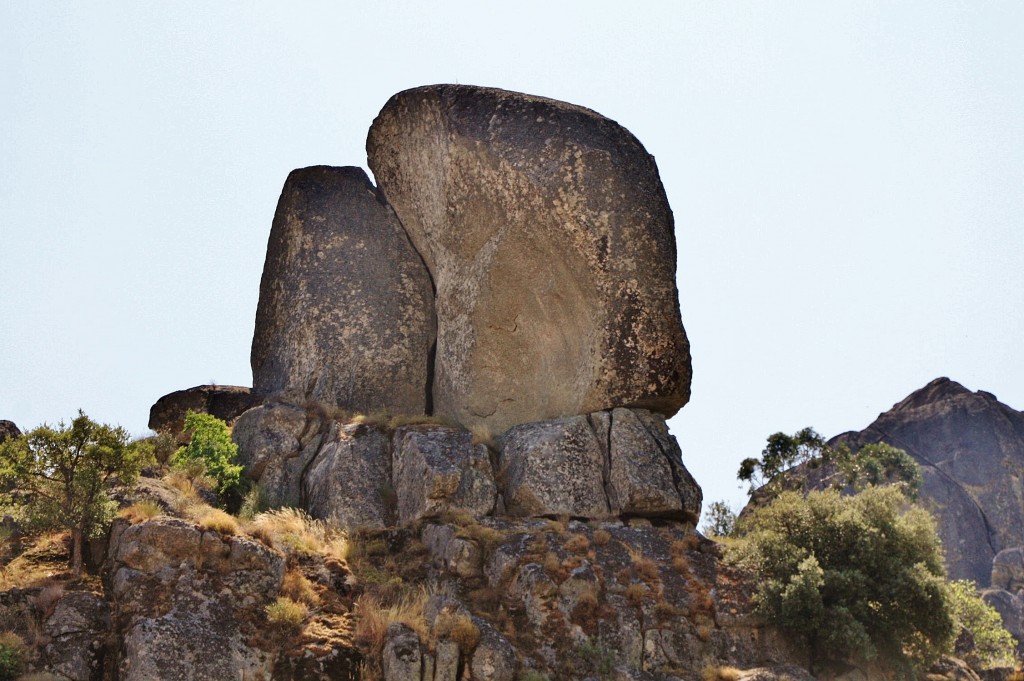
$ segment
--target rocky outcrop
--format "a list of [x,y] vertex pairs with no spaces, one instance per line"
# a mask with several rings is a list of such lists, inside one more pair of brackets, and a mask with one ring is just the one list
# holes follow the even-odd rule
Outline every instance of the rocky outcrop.
[[109,565],[110,592],[115,603],[114,622],[123,645],[117,678],[123,681],[153,681],[244,678],[269,677],[274,656],[250,644],[263,615],[263,607],[278,594],[284,570],[283,556],[251,539],[242,537],[225,537],[182,520],[161,518],[127,527],[122,520],[112,531]]
[[162,397],[151,407],[148,427],[156,432],[167,433],[177,436],[181,436],[187,411],[210,414],[231,424],[244,412],[259,402],[258,398],[251,394],[250,388],[238,386],[203,385],[173,392]]
[[60,678],[69,681],[92,681],[102,676],[104,669],[104,659],[107,652],[111,622],[109,605],[102,595],[88,591],[74,591],[65,594],[56,602],[50,615],[46,618],[43,627],[47,642],[44,649],[48,669]]
[[833,442],[845,442],[855,449],[874,442],[884,442],[905,450],[921,467],[924,481],[918,499],[936,518],[946,557],[947,572],[951,579],[970,579],[985,585],[991,576],[993,559],[1002,549],[1024,545],[1024,414],[999,402],[993,394],[982,391],[973,392],[948,378],[939,378],[904,399],[862,431],[847,433],[835,438]]
[[643,407],[671,416],[688,400],[691,370],[688,343],[680,319],[676,286],[673,220],[654,160],[626,129],[586,108],[524,94],[470,86],[438,85],[398,93],[385,105],[371,128],[367,143],[368,161],[377,181],[429,268],[435,284],[438,333],[433,393],[434,409],[468,426],[484,423],[498,433],[513,425],[623,406]]
[[251,357],[255,392],[266,395],[284,392],[293,398],[307,398],[367,413],[384,409],[403,414],[423,414],[429,410],[429,365],[435,332],[432,286],[428,272],[391,209],[360,168],[319,166],[292,171],[284,186],[272,226],[261,285]]
[[6,420],[0,420],[0,443],[1,443],[8,439],[18,437],[23,434],[13,421]]

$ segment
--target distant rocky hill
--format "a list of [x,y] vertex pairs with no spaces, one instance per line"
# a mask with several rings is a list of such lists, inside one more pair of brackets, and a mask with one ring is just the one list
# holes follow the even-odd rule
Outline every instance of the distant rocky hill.
[[906,397],[861,431],[843,433],[832,440],[833,445],[844,442],[855,449],[871,443],[884,442],[905,450],[921,466],[923,479],[919,502],[935,515],[945,551],[948,574],[953,579],[972,579],[982,586],[989,584],[993,559],[1002,549],[1024,545],[1024,414],[998,401],[995,395],[982,391],[973,392],[949,378],[938,378]]

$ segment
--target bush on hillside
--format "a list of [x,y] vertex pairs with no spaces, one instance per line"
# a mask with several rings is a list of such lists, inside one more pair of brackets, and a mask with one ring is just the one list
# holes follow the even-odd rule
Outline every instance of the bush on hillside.
[[185,431],[192,435],[189,444],[179,449],[171,459],[172,466],[178,469],[188,470],[200,465],[206,474],[216,481],[218,495],[225,504],[237,506],[240,501],[240,488],[243,466],[234,463],[239,447],[231,440],[231,430],[224,421],[209,414],[188,411],[184,423]]
[[827,663],[879,658],[907,672],[928,663],[949,647],[954,633],[954,622],[944,581],[940,544],[930,515],[922,509],[910,508],[900,489],[893,487],[870,487],[857,495],[843,496],[835,490],[806,494],[784,492],[769,505],[756,509],[739,521],[739,540],[728,549],[727,558],[746,571],[757,585],[756,611],[806,652],[812,674]]

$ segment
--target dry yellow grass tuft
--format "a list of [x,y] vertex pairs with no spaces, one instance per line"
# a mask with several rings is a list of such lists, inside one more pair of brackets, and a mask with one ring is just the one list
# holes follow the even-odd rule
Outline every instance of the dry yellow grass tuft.
[[309,615],[309,609],[305,604],[297,602],[286,596],[279,596],[274,602],[266,606],[265,611],[270,625],[293,630],[299,629]]
[[122,509],[118,513],[118,517],[124,518],[134,524],[157,517],[163,514],[163,508],[153,500],[145,499]]
[[593,533],[593,541],[595,545],[604,546],[610,542],[612,535],[607,530],[599,529]]
[[278,550],[290,557],[320,553],[345,561],[349,552],[348,540],[344,533],[329,526],[322,521],[313,519],[301,509],[291,508],[280,508],[257,515],[245,528],[249,534],[270,547]]
[[288,570],[285,574],[282,582],[281,593],[295,602],[302,603],[312,608],[320,606],[320,598],[312,584],[302,573],[297,570]]
[[387,628],[395,622],[404,624],[417,633],[422,641],[428,640],[428,627],[424,614],[424,608],[429,596],[427,589],[421,587],[407,591],[404,595],[391,605],[386,605],[374,595],[363,595],[355,605],[355,621],[354,640],[365,652],[370,660],[379,660],[386,640]]
[[633,583],[626,588],[625,595],[628,601],[633,605],[638,607],[642,605],[644,599],[649,592],[649,588],[644,583]]
[[573,534],[565,543],[564,548],[568,551],[581,554],[586,552],[590,546],[590,542],[585,534]]
[[707,666],[702,670],[701,675],[703,681],[737,681],[741,675],[741,670],[730,666],[716,666]]
[[211,507],[207,507],[197,518],[198,525],[205,530],[215,531],[224,536],[234,536],[240,532],[240,527],[237,519],[225,511]]
[[443,612],[438,617],[435,623],[433,632],[435,640],[448,639],[456,643],[463,654],[467,655],[473,651],[479,642],[481,635],[480,629],[474,623],[469,615],[465,614],[449,612]]

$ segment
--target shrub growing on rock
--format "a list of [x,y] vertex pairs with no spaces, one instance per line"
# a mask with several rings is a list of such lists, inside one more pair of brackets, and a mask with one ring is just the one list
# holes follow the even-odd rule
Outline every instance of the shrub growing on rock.
[[206,473],[216,481],[218,494],[227,505],[239,501],[238,496],[243,466],[233,463],[239,448],[231,439],[231,431],[225,422],[211,415],[189,411],[185,419],[185,430],[191,434],[191,439],[188,445],[181,448],[173,455],[171,462],[174,467],[185,469],[200,463]]
[[1015,666],[1015,641],[1009,632],[1004,628],[1002,619],[996,610],[979,596],[974,582],[967,580],[957,580],[949,584],[950,601],[955,622],[970,634],[974,647],[965,656],[966,661],[976,668],[1006,668]]
[[21,637],[12,632],[2,632],[0,636],[0,681],[9,681],[15,679],[23,671],[28,655],[29,649]]
[[747,571],[758,585],[755,601],[757,612],[805,649],[812,674],[823,662],[881,658],[906,670],[932,660],[948,648],[954,633],[954,623],[943,578],[942,555],[932,519],[926,511],[909,506],[900,489],[893,487],[871,487],[856,495],[842,497],[838,491],[812,492],[805,497],[793,492],[784,492],[773,502],[739,521],[740,540],[728,550],[727,558]]

